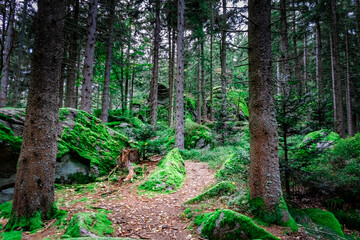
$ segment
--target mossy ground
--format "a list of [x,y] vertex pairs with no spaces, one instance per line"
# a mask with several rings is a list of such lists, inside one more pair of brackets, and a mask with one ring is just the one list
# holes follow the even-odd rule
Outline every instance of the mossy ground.
[[176,191],[182,184],[186,176],[185,165],[184,161],[181,156],[178,149],[176,148],[168,153],[164,158],[164,159],[159,162],[158,167],[149,177],[147,180],[138,187],[139,190],[143,190],[168,193]]
[[231,183],[226,181],[222,181],[217,184],[216,185],[205,192],[191,199],[184,203],[184,204],[188,204],[195,203],[211,198],[218,197],[223,195],[227,195],[232,193],[235,192],[236,187],[233,185],[236,183]]
[[254,239],[273,240],[277,240],[279,239],[263,229],[259,227],[254,223],[252,219],[244,215],[235,212],[231,210],[227,209],[209,213],[199,216],[195,219],[195,225],[200,226],[199,231],[203,237],[210,239],[227,239],[231,240],[236,239]]
[[12,232],[8,232],[0,233],[0,239],[5,240],[21,240],[22,238],[22,231],[10,231]]
[[197,147],[200,141],[203,141],[202,146],[211,145],[213,141],[213,136],[211,130],[207,127],[203,125],[198,124],[194,122],[190,119],[186,119],[185,124],[185,148],[188,149],[193,149]]
[[0,204],[0,219],[1,217],[5,218],[9,218],[11,213],[12,205],[12,201],[7,201],[9,202],[6,202],[2,204]]

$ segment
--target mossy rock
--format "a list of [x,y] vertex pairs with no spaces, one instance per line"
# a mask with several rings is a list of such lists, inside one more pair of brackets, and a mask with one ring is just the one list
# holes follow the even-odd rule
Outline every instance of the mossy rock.
[[0,239],[5,240],[21,240],[22,238],[22,231],[10,231],[12,232],[8,232],[0,233]]
[[242,157],[237,156],[236,154],[232,154],[223,164],[222,166],[215,175],[215,177],[221,180],[227,180],[233,178],[239,179],[246,180],[248,173],[248,159],[244,159],[242,155]]
[[210,213],[205,214],[197,217],[194,222],[198,226],[198,233],[204,237],[211,240],[222,240],[245,239],[243,240],[250,239],[276,240],[280,239],[255,224],[252,219],[244,215],[234,212],[234,211],[225,209]]
[[303,140],[298,146],[300,148],[307,147],[313,150],[319,150],[321,151],[329,148],[334,144],[340,140],[340,136],[336,133],[326,129],[322,129],[317,131],[311,132],[306,135]]
[[232,193],[236,190],[236,187],[232,183],[225,181],[224,181],[217,184],[216,185],[205,192],[187,201],[185,204],[188,204],[200,202],[214,197],[226,195]]
[[6,202],[2,204],[0,204],[0,219],[1,217],[8,218],[9,218],[11,214],[12,206],[12,201],[7,201],[9,202]]
[[301,224],[306,227],[307,231],[314,235],[320,235],[327,239],[338,239],[340,235],[340,237],[344,237],[344,234],[342,230],[339,222],[336,218],[333,213],[319,209],[291,209],[290,211],[297,223]]
[[185,163],[179,152],[180,151],[176,148],[168,153],[159,163],[158,166],[145,182],[142,183],[138,188],[139,190],[143,190],[159,192],[164,192],[168,193],[173,192],[180,188],[186,175]]
[[202,148],[210,148],[211,145],[213,140],[213,135],[210,129],[210,128],[207,127],[203,125],[198,124],[194,122],[190,119],[186,119],[185,124],[185,148],[187,149]]
[[65,233],[65,235],[72,237],[108,237],[114,235],[114,229],[111,222],[105,214],[96,212],[81,212],[77,213],[73,216]]

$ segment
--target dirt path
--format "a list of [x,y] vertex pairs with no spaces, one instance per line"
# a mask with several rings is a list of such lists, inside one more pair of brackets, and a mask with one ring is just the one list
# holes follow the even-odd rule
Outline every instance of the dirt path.
[[[170,194],[154,194],[153,196],[139,195],[137,192],[137,186],[143,181],[136,181],[133,183],[111,183],[105,182],[99,183],[94,191],[87,191],[80,193],[74,188],[67,189],[57,193],[56,197],[61,204],[59,209],[66,210],[69,214],[68,221],[76,212],[87,212],[100,210],[110,212],[108,215],[114,226],[116,237],[121,237],[163,240],[164,239],[198,239],[189,234],[186,228],[190,222],[181,217],[185,209],[182,205],[182,203],[199,194],[204,187],[214,182],[214,173],[210,171],[206,164],[197,162],[186,161],[185,165],[187,176],[184,184],[181,189],[174,193]],[[49,226],[46,229],[34,234],[23,234],[23,239],[41,239],[47,237],[58,239],[64,234],[64,230],[59,230],[53,226]],[[157,162],[151,162],[147,167],[149,171],[155,168]]]

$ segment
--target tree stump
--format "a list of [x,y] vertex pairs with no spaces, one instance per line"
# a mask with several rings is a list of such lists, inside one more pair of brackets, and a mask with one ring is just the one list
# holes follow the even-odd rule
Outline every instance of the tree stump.
[[138,150],[134,149],[123,149],[122,152],[122,154],[118,156],[118,157],[116,160],[117,165],[120,167],[124,167],[128,169],[129,171],[129,173],[123,181],[127,181],[131,180],[132,182],[134,175],[134,170],[133,163],[137,162],[139,157],[139,153]]

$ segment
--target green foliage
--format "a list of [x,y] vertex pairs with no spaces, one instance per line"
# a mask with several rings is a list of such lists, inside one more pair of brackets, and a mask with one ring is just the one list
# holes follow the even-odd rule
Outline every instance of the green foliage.
[[13,151],[18,152],[20,152],[22,141],[22,137],[20,136],[15,137],[13,131],[9,128],[8,128],[2,123],[0,123],[0,142],[3,142],[9,145]]
[[12,231],[8,232],[0,233],[0,238],[3,240],[21,240],[22,238],[22,231]]
[[180,188],[186,175],[185,166],[184,160],[182,158],[177,147],[168,153],[164,158],[164,159],[159,162],[158,167],[149,177],[147,181],[143,182],[138,188],[140,190],[145,190],[150,191],[170,193],[175,191]]
[[42,228],[43,223],[42,220],[42,215],[39,211],[37,212],[36,212],[30,216],[24,216],[20,217],[20,218],[16,216],[16,213],[13,213],[8,222],[5,229],[8,231],[13,231],[16,229],[20,229],[32,231]]
[[114,229],[111,222],[108,218],[104,213],[94,212],[81,212],[75,214],[71,220],[65,234],[71,237],[82,237],[80,230],[83,232],[84,230],[90,233],[95,234],[102,237],[106,236],[110,236],[114,234]]
[[197,217],[194,222],[196,226],[200,226],[202,236],[211,240],[214,239],[230,239],[228,240],[237,239],[253,239],[274,240],[278,238],[261,228],[256,225],[251,218],[233,211],[225,209],[226,210],[222,210],[205,214]]
[[2,204],[0,204],[0,217],[9,218],[11,214],[12,206],[12,201],[7,201],[9,202],[6,202]]
[[236,191],[236,188],[233,183],[227,182],[228,181],[224,181],[217,184],[216,185],[205,192],[191,199],[184,203],[187,204],[196,203],[202,201],[212,198],[229,194],[234,193],[232,192]]
[[[203,125],[198,124],[194,122],[190,119],[186,119],[185,124],[185,148],[190,149],[207,146],[212,144],[212,141],[213,137],[210,129],[207,127]],[[198,145],[201,144],[201,146]]]
[[182,215],[184,217],[188,219],[192,218],[193,216],[193,212],[191,208],[186,208],[188,209],[185,209]]
[[360,231],[360,211],[358,210],[340,210],[336,211],[333,211],[333,213],[340,223],[346,226],[346,228],[352,229]]
[[247,181],[248,171],[249,158],[247,152],[243,150],[244,151],[240,151],[239,150],[240,154],[234,154],[229,157],[224,163],[220,169],[215,175],[215,177],[221,180],[227,180],[231,179],[235,181],[236,180],[240,180]]

